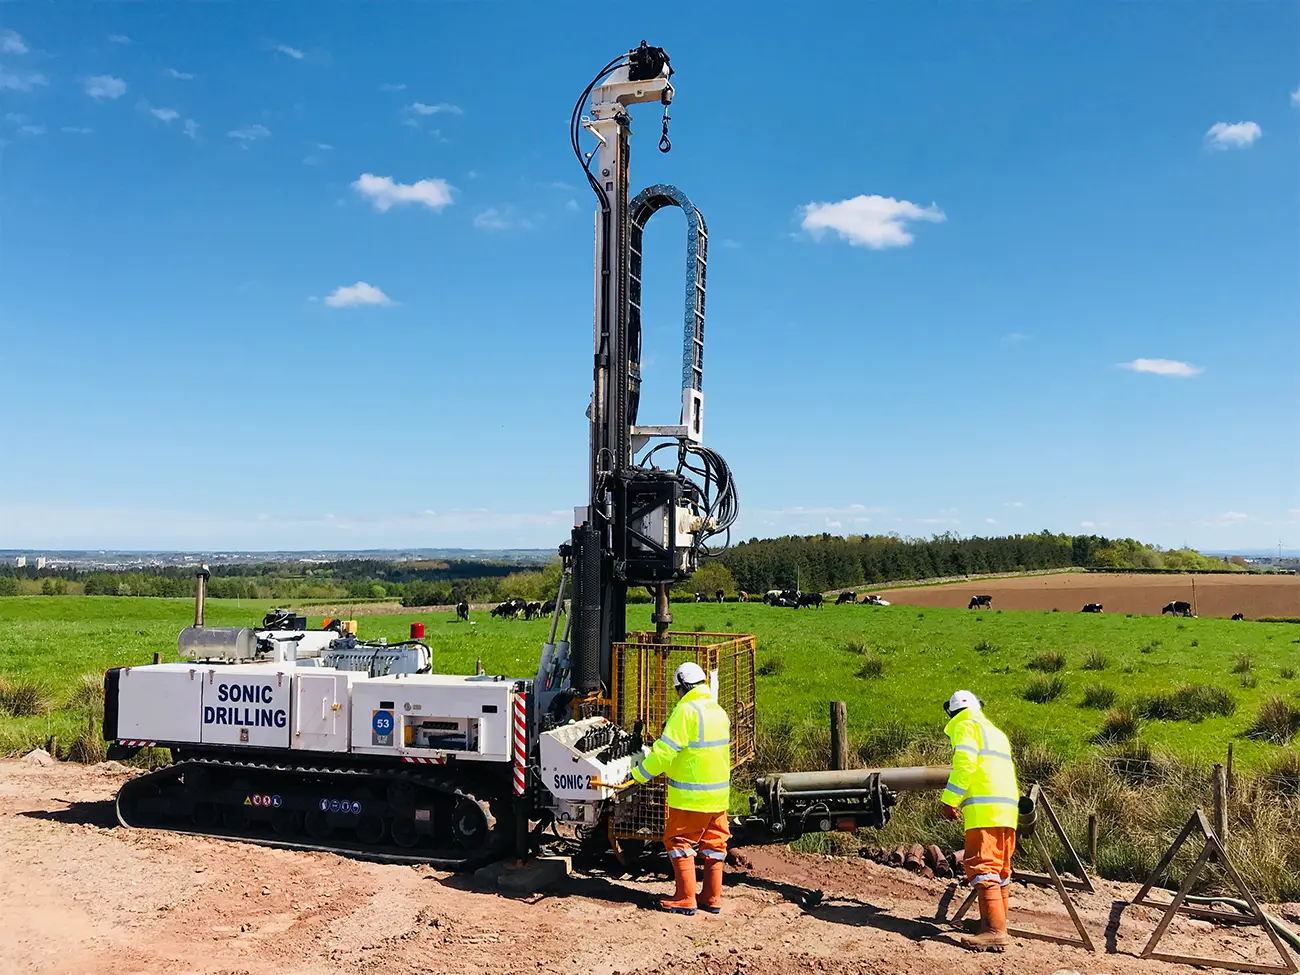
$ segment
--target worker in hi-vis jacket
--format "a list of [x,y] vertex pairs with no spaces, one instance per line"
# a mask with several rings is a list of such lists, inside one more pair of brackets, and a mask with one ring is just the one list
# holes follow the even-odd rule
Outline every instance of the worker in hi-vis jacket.
[[968,690],[955,691],[944,707],[950,719],[944,730],[953,746],[952,770],[942,797],[944,815],[953,821],[962,816],[965,829],[965,846],[963,864],[967,878],[977,892],[980,917],[979,934],[962,938],[963,945],[976,951],[1002,951],[1009,942],[1007,928],[1008,891],[1018,820],[1020,795],[1008,737],[982,714],[983,702]]
[[675,891],[672,897],[660,900],[660,907],[677,914],[696,914],[695,847],[703,857],[703,882],[697,906],[710,913],[720,913],[723,866],[730,834],[727,815],[730,787],[730,722],[727,714],[717,702],[702,668],[688,661],[675,670],[674,683],[679,699],[660,736],[644,759],[631,771],[633,781],[643,784],[666,772],[667,806],[664,841],[674,871]]

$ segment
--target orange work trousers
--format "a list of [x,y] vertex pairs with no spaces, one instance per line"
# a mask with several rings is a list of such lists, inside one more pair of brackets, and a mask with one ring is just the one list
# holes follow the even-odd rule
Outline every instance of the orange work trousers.
[[1014,827],[977,827],[966,830],[963,865],[967,879],[973,887],[1007,887],[1010,882],[1012,857],[1015,849],[1016,831]]
[[670,858],[694,857],[696,846],[703,857],[716,860],[725,860],[730,831],[726,812],[701,812],[682,810],[668,807],[664,833],[664,843]]

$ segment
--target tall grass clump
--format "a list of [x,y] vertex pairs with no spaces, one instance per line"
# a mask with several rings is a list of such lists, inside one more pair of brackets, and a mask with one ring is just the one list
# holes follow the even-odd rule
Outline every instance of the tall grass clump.
[[1279,744],[1287,744],[1300,730],[1300,708],[1296,708],[1279,696],[1272,696],[1261,705],[1255,721],[1247,732],[1248,736],[1254,739],[1272,742]]
[[862,641],[850,640],[844,644],[843,649],[850,654],[863,655],[871,651],[867,643]]
[[1065,667],[1065,657],[1060,651],[1046,651],[1038,654],[1029,660],[1026,665],[1027,669],[1035,670],[1045,673],[1056,673]]
[[1093,684],[1084,688],[1082,703],[1083,707],[1100,710],[1111,707],[1117,699],[1117,693],[1115,689],[1101,684]]
[[885,668],[885,662],[883,658],[875,654],[868,653],[863,659],[862,664],[856,672],[859,678],[870,679],[877,679],[883,676]]
[[762,677],[778,676],[784,669],[784,658],[779,656],[771,656],[760,662],[756,668],[756,675]]
[[1244,674],[1252,671],[1254,664],[1252,656],[1248,654],[1239,654],[1235,659],[1232,669],[1232,672],[1236,674]]
[[986,639],[982,639],[974,645],[973,649],[978,653],[982,655],[986,655],[997,652],[998,647]]
[[0,714],[16,717],[28,717],[44,715],[51,709],[51,702],[42,684],[32,681],[18,681],[0,680]]
[[1057,698],[1065,691],[1066,683],[1059,675],[1050,677],[1042,676],[1033,678],[1027,683],[1021,695],[1023,699],[1032,703],[1047,703]]
[[1147,720],[1198,722],[1209,716],[1230,716],[1236,711],[1236,700],[1229,691],[1207,685],[1186,685],[1170,692],[1144,696],[1137,699],[1134,706],[1139,716]]
[[65,707],[71,710],[87,712],[93,714],[102,714],[104,700],[103,687],[103,678],[96,674],[83,674],[73,682],[72,689]]
[[1098,744],[1108,744],[1133,741],[1140,730],[1140,718],[1131,707],[1116,707],[1108,712],[1101,728],[1093,737],[1093,741]]
[[1096,671],[1101,671],[1106,669],[1109,665],[1109,659],[1106,655],[1095,649],[1092,649],[1085,658],[1083,665],[1083,670]]
[[1296,675],[1296,670],[1292,667],[1288,666],[1284,666],[1279,669],[1279,678],[1287,680],[1294,679]]

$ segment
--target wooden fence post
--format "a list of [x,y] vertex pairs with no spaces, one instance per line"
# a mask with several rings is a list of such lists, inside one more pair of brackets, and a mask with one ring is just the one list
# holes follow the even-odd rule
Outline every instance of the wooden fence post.
[[156,665],[163,663],[163,655],[161,652],[155,651],[153,655],[153,663]]
[[1213,769],[1211,785],[1213,809],[1213,825],[1215,833],[1221,844],[1226,846],[1227,842],[1228,819],[1225,770],[1223,766],[1216,764]]
[[836,701],[830,703],[831,743],[830,768],[834,770],[844,770],[848,768],[847,707],[846,702]]

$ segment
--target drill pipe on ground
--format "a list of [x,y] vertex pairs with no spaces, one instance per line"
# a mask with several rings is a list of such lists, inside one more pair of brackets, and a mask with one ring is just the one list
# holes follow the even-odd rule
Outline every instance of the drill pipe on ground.
[[762,777],[756,782],[760,790],[770,794],[775,786],[785,793],[822,792],[829,790],[852,790],[868,788],[871,776],[879,774],[881,786],[894,792],[943,790],[951,771],[951,766],[921,766],[919,767],[871,768],[837,771],[825,771],[775,774]]

